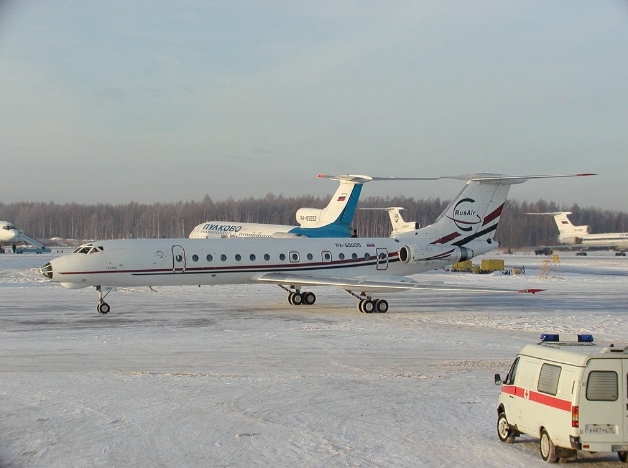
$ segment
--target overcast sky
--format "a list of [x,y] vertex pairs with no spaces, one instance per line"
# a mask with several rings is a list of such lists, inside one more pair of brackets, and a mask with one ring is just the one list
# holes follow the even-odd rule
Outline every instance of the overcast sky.
[[[628,1],[504,1],[231,1],[26,1],[0,2],[0,202],[41,201],[92,203],[163,202],[234,198],[333,193],[337,183],[316,178],[317,173],[386,176],[433,176],[486,172],[514,174],[597,172],[596,178],[531,181],[513,188],[509,197],[522,201],[550,200],[628,212]],[[453,198],[459,190],[460,181],[368,183],[362,195]]]

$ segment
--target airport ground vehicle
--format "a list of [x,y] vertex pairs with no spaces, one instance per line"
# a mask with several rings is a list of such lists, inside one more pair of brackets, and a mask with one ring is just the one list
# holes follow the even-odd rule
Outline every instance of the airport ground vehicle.
[[502,384],[497,411],[497,432],[501,442],[512,443],[518,435],[525,434],[539,438],[540,453],[543,460],[553,464],[560,459],[575,459],[578,450],[593,452],[617,452],[620,459],[624,462],[628,461],[628,347],[602,347],[595,344],[591,335],[568,335],[542,334],[540,343],[526,346],[520,351],[503,382],[499,374],[495,374],[495,384]]

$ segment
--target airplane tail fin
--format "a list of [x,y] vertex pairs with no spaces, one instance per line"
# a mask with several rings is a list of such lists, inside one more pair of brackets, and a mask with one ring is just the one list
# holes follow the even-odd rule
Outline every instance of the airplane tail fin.
[[464,246],[475,240],[483,240],[490,244],[494,237],[511,183],[520,183],[520,181],[497,179],[492,177],[488,179],[482,179],[483,174],[479,174],[472,178],[468,179],[465,186],[433,224],[415,232],[419,233],[431,240],[431,245],[447,244],[459,246]]
[[559,231],[558,242],[562,244],[577,244],[581,242],[580,237],[590,233],[590,228],[588,225],[574,226],[567,216],[573,213],[571,212],[548,212],[546,213],[525,213],[531,215],[549,215],[553,216],[556,224]]
[[387,207],[383,208],[359,208],[362,210],[372,210],[387,211],[390,218],[391,223],[392,227],[392,231],[391,236],[405,232],[413,231],[419,229],[419,223],[412,221],[413,222],[405,221],[401,213],[405,208],[401,207]]
[[362,189],[364,183],[373,179],[367,176],[323,176],[340,181],[339,186],[326,207],[322,209],[310,208],[300,208],[295,215],[301,229],[293,231],[312,237],[349,237],[351,233],[351,225]]
[[465,187],[436,220],[432,225],[409,233],[404,233],[393,237],[403,237],[414,236],[421,237],[436,245],[443,244],[459,246],[465,246],[473,241],[484,241],[488,244],[492,244],[504,205],[511,185],[523,183],[530,179],[583,176],[591,174],[510,176],[495,174],[474,174],[472,175],[439,177],[463,180],[467,180]]
[[321,223],[326,224],[338,223],[350,226],[354,216],[363,185],[362,183],[358,183],[346,181],[342,181],[327,206],[321,210]]

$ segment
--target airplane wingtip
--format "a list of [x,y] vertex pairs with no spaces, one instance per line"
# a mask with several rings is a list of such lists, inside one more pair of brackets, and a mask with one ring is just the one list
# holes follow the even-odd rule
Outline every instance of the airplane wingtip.
[[531,289],[526,289],[518,290],[519,293],[525,293],[536,294],[534,293],[545,291],[545,289],[539,289],[529,288]]

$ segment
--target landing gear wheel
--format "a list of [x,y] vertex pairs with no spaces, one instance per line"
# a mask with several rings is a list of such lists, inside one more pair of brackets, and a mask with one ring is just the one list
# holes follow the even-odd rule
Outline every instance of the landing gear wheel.
[[100,314],[106,314],[110,311],[110,307],[106,302],[102,302],[98,304],[97,309]]
[[291,293],[291,297],[292,301],[291,304],[294,305],[302,305],[303,303],[303,296],[302,294],[298,292],[293,292],[295,293]]
[[375,301],[375,309],[377,313],[385,313],[388,311],[389,307],[387,300],[379,299]]
[[619,459],[623,462],[627,462],[628,460],[628,451],[619,451],[618,453]]
[[545,429],[542,429],[539,445],[540,449],[540,453],[543,460],[549,463],[558,463],[559,458],[556,454],[556,448],[549,435]]
[[293,301],[293,297],[295,293],[294,292],[290,292],[288,296],[288,301],[290,305],[295,305]]
[[314,293],[310,292],[307,292],[302,294],[303,300],[303,304],[308,305],[312,305],[316,302],[316,297]]
[[513,429],[511,429],[508,422],[505,413],[500,413],[498,417],[497,424],[497,433],[500,441],[506,443],[513,443],[515,439],[515,433]]
[[361,311],[365,313],[373,313],[375,309],[375,303],[374,301],[370,299],[366,299],[366,300],[361,301],[360,308],[361,306]]

